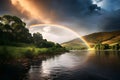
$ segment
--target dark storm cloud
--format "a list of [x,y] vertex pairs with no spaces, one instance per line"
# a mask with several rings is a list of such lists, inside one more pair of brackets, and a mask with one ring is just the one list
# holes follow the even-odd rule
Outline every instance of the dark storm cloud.
[[93,12],[97,9],[98,9],[98,6],[94,4],[93,5],[91,0],[54,0],[52,4],[52,10],[53,8],[55,12],[61,16],[63,16],[63,18],[70,17],[75,17],[79,18],[84,17],[91,13],[90,11],[94,11]]
[[[92,26],[95,24],[99,22],[99,18],[97,17],[98,22],[94,23],[95,16],[99,16],[100,6],[99,8],[96,4],[92,4],[92,1],[90,0],[30,0],[34,5],[35,3],[35,7],[36,5],[39,12],[40,10],[43,14],[48,15],[44,17],[49,18],[55,23],[63,23],[64,21],[65,25],[67,23],[68,25],[66,26],[69,26],[69,21],[70,23],[74,21],[74,23],[72,24],[76,24],[78,25],[74,25],[71,27],[75,26],[73,27],[77,28],[81,27],[80,25],[82,25],[82,28],[85,27],[83,28],[88,28],[88,30],[92,28],[94,28],[97,26]],[[24,17],[28,16],[27,12],[22,13],[20,14],[19,12],[19,16],[22,15]],[[31,22],[29,22],[30,24],[34,23],[38,22],[36,23],[40,22],[35,20],[31,20]],[[16,11],[13,13],[17,12],[19,11]]]
[[[44,14],[44,17],[48,18],[54,23],[52,24],[56,23],[54,24],[64,25],[76,30],[79,30],[80,27],[80,29],[89,30],[90,32],[90,28],[93,32],[93,29],[98,29],[98,27],[97,26],[100,21],[100,6],[99,8],[96,4],[92,4],[92,0],[30,0],[30,2],[36,6],[38,11],[43,13],[42,14]],[[3,7],[7,6],[9,10],[10,8],[11,8],[11,14],[15,15],[22,18],[27,22],[28,26],[32,24],[42,23],[40,19],[36,20],[37,19],[32,19],[30,18],[30,14],[29,12],[24,10],[24,12],[23,12],[20,10],[16,9],[17,6],[19,6],[19,4],[15,7],[12,5],[10,1],[8,1],[9,5],[6,4],[1,7]],[[35,13],[32,9],[31,11]],[[13,7],[12,8],[11,7],[8,7],[11,6]],[[34,16],[33,14],[32,16]],[[43,15],[39,15],[41,16]],[[6,2],[7,0],[5,1]],[[29,3],[29,0],[28,1]]]
[[104,7],[108,10],[115,10],[120,9],[120,0],[106,0]]
[[[100,5],[99,7],[97,4],[93,4],[92,0],[25,0],[32,3],[38,11],[39,12],[43,14],[44,18],[49,18],[53,23],[57,24],[57,23],[61,25],[64,24],[71,28],[73,28],[79,31],[79,30],[84,28],[85,30],[89,32],[90,31],[94,31],[102,29],[105,30],[107,29],[107,31],[109,26],[109,30],[118,29],[119,29],[119,26],[120,18],[118,14],[114,13],[116,11],[109,11],[112,10],[116,10],[120,8],[119,3],[120,5],[120,0],[94,0],[98,3],[105,2],[103,6],[101,6],[105,9],[101,9]],[[30,17],[30,13],[26,10],[23,11],[23,12],[19,10],[14,6],[12,4],[10,0],[0,0],[0,14],[8,13],[20,17],[26,21],[28,25],[42,23],[40,19],[35,19]],[[105,15],[109,13],[109,17],[108,15]],[[23,0],[18,0],[21,1]],[[106,11],[108,10],[109,12]],[[31,7],[30,5],[29,7]],[[32,9],[31,11],[33,11]],[[33,14],[32,16],[34,16]],[[42,16],[41,14],[40,16]],[[111,26],[112,25],[114,26]]]
[[106,0],[105,4],[104,5],[105,10],[109,11],[107,13],[107,15],[105,15],[102,21],[102,25],[100,26],[102,26],[104,31],[111,31],[116,30],[120,30],[120,0]]
[[10,11],[12,7],[11,2],[10,4],[10,0],[0,0],[0,12],[1,14],[6,12],[10,12]]
[[112,13],[106,16],[103,21],[105,23],[101,26],[103,26],[103,30],[106,31],[107,29],[107,31],[120,30],[120,9],[116,11],[115,11]]
[[52,7],[53,5],[53,9],[55,9],[58,14],[70,16],[74,16],[81,15],[88,11],[89,6],[91,6],[91,1],[89,0],[54,0]]
[[[58,18],[57,22],[59,23],[59,22],[63,23],[64,26],[64,23],[68,26],[77,30],[83,29],[91,31],[90,30],[94,31],[92,30],[94,29],[98,29],[98,27],[97,26],[101,19],[100,18],[101,14],[100,10],[101,12],[101,8],[96,5],[97,4],[92,4],[92,1],[90,0],[54,0],[52,4],[52,8],[55,12],[55,13],[59,15],[58,17],[57,15],[57,20]],[[75,24],[71,26],[73,27],[71,27],[70,23]],[[68,25],[66,23],[64,22],[68,22]]]
[[[28,16],[26,14],[25,16],[23,12],[23,14],[13,6],[10,0],[0,0],[0,15],[8,14],[13,15],[20,16],[18,17],[24,18],[28,18]],[[26,11],[25,13],[27,13]]]

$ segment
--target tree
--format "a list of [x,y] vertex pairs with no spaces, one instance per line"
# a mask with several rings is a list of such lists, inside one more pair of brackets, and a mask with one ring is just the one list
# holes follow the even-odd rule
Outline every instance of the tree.
[[38,47],[42,47],[42,43],[43,43],[42,40],[43,42],[43,37],[42,36],[38,31],[37,33],[33,33],[33,40],[34,44]]
[[102,42],[101,44],[101,40],[100,42],[99,40],[95,46],[95,50],[103,50],[104,48]]
[[110,48],[109,44],[103,44],[104,50],[109,49],[110,49]]
[[112,46],[112,49],[115,50],[119,50],[120,49],[120,45],[118,44],[116,44]]
[[56,43],[55,46],[57,48],[62,48],[62,46],[60,44]]
[[28,29],[24,27],[27,25],[19,18],[15,16],[5,15],[1,17],[0,18],[0,31],[1,35],[0,33],[1,39],[1,41],[7,42],[4,40],[8,40],[10,42],[18,42],[27,43],[31,43],[32,42],[32,38],[31,34],[30,34]]
[[15,16],[7,15],[3,15],[5,16],[0,17],[0,44],[4,44],[7,45],[13,43],[30,43],[34,44],[38,47],[40,48],[41,47],[46,48],[50,48],[52,47],[57,48],[61,48],[63,47],[59,44],[58,43],[56,44],[53,42],[47,41],[45,38],[44,40],[42,34],[41,34],[38,32],[33,34],[33,37],[30,32],[29,34],[29,30],[25,27],[26,25],[21,19]]
[[55,43],[53,42],[49,42],[51,41],[47,42],[43,42],[46,44],[42,45],[47,48],[55,47]]

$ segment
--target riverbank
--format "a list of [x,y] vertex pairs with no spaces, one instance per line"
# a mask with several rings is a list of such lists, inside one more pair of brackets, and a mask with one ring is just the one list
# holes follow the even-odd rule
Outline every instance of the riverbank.
[[30,58],[31,58],[35,56],[37,56],[41,54],[57,54],[58,53],[68,51],[64,48],[57,48],[53,47],[49,48],[43,48],[29,47],[22,47],[8,46],[0,46],[0,53],[1,57],[6,58],[13,58],[17,59],[22,58],[27,58],[25,57]]
[[28,46],[21,47],[9,46],[0,46],[0,75],[1,75],[0,79],[5,80],[13,79],[16,80],[21,79],[19,80],[23,79],[23,78],[28,71],[29,71],[30,67],[31,66],[33,61],[37,60],[41,61],[49,57],[56,55],[58,55],[67,51],[65,48],[54,48],[56,47],[48,48],[37,48],[33,46],[28,47]]
[[1,66],[3,64],[13,64],[13,65],[18,63],[26,67],[26,68],[30,65],[31,61],[31,60],[44,57],[44,55],[55,55],[60,54],[67,51],[65,48],[53,48],[55,47],[49,48],[43,48],[29,47],[22,47],[8,46],[0,46],[0,62]]

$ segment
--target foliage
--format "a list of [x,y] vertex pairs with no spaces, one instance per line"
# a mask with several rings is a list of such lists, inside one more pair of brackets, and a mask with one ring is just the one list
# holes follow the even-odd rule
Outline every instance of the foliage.
[[33,41],[36,46],[36,47],[43,48],[49,48],[54,47],[61,48],[62,46],[61,45],[57,43],[55,44],[54,42],[48,41],[45,39],[43,39],[42,35],[38,32],[36,33],[34,33],[33,36]]
[[29,43],[33,40],[31,40],[32,38],[31,34],[30,34],[28,29],[26,28],[25,27],[26,24],[19,18],[15,16],[5,15],[1,17],[0,18],[0,43],[1,45],[8,44],[12,42],[20,42]]
[[66,51],[66,49],[64,48],[58,48],[54,47],[50,48],[43,48],[29,47],[21,47],[7,46],[0,46],[0,64],[6,63],[14,61],[22,60],[27,59],[32,59],[39,56],[43,54],[46,54],[51,55],[61,53]]
[[14,45],[18,46],[17,42],[18,43],[24,43],[29,44],[27,43],[32,44],[34,44],[36,47],[41,48],[45,48],[56,47],[61,48],[61,45],[57,43],[56,45],[54,42],[50,42],[45,39],[43,39],[43,37],[40,33],[36,32],[38,33],[33,33],[33,37],[29,32],[29,30],[25,27],[26,25],[21,19],[15,16],[5,15],[1,17],[0,18],[0,45],[12,45],[12,46]]
[[113,45],[112,48],[114,50],[119,50],[120,48],[120,44],[116,43],[118,44]]
[[41,34],[37,32],[38,33],[34,33],[33,36],[33,41],[36,46],[39,47],[41,46],[41,41],[42,43],[43,38]]
[[9,62],[15,60],[15,61],[21,59],[31,59],[43,53],[47,54],[50,53],[52,54],[56,52],[63,52],[65,51],[65,47],[64,49],[60,44],[48,41],[45,39],[43,39],[43,37],[40,33],[36,32],[38,33],[33,33],[33,37],[29,32],[29,30],[25,27],[26,25],[21,19],[15,16],[5,15],[0,17],[0,46],[1,44],[0,49],[0,64],[3,63]]
[[115,50],[119,50],[120,48],[120,43],[115,44],[111,46],[108,44],[103,44],[98,42],[95,46],[95,50],[109,50],[107,49]]

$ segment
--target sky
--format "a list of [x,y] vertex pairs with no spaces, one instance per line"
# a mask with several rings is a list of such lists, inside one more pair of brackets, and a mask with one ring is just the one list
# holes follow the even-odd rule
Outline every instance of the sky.
[[[0,16],[7,14],[14,15],[19,17],[28,25],[25,27],[29,28],[31,25],[40,24],[55,24],[63,26],[65,26],[76,32],[81,36],[96,32],[105,31],[109,31],[120,30],[120,0],[0,0]],[[43,33],[44,37],[49,39],[50,40],[58,42],[64,42],[60,40],[58,39],[64,39],[64,41],[66,41],[75,38],[75,36],[74,38],[71,31],[71,33],[68,31],[64,29],[65,30],[60,30],[60,28],[51,27],[50,25],[48,26],[39,26],[35,27],[38,29],[32,29],[32,32],[40,31],[38,32]],[[51,35],[51,33],[55,33],[57,34]],[[56,36],[60,38],[58,38],[54,37]],[[62,37],[61,35],[62,33]],[[56,32],[57,31],[59,32]],[[64,33],[66,34],[63,34]],[[71,35],[73,36],[70,36]]]

